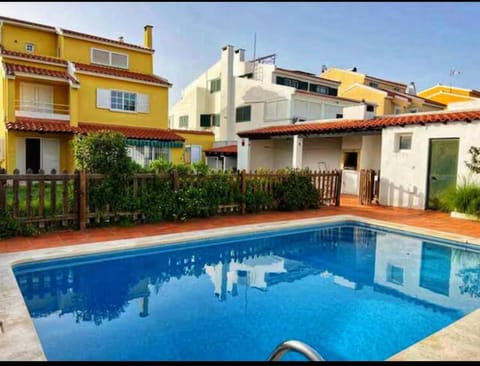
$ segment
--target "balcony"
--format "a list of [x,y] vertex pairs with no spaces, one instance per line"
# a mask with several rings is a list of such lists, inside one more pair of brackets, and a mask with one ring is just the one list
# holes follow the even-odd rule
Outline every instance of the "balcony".
[[66,120],[66,121],[70,120],[70,114],[69,105],[62,104],[56,103],[52,103],[40,102],[36,100],[20,99],[22,100],[15,100],[15,115],[19,117],[41,118],[46,119]]

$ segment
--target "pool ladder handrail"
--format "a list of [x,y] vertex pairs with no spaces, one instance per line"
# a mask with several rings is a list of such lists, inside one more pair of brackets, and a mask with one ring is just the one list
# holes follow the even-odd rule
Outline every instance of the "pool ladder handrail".
[[293,351],[301,354],[311,361],[325,361],[320,354],[308,345],[300,341],[294,340],[290,340],[281,343],[272,353],[269,357],[267,361],[279,361],[287,352]]

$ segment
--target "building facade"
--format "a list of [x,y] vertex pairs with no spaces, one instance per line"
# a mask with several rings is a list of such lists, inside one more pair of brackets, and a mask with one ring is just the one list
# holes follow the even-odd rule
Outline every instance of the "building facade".
[[183,128],[214,131],[216,147],[236,145],[238,132],[261,127],[289,124],[312,119],[340,118],[344,106],[359,105],[358,101],[338,97],[338,87],[340,83],[316,76],[310,73],[277,67],[275,63],[275,54],[245,62],[245,50],[228,45],[222,48],[220,60],[189,84],[182,92],[182,98],[171,108],[170,117],[171,127],[176,129]]
[[420,96],[440,103],[447,104],[461,102],[474,102],[480,100],[480,91],[471,89],[467,89],[439,84],[432,87],[421,91],[417,94]]
[[0,160],[9,173],[18,168],[21,174],[29,169],[34,173],[43,170],[50,173],[51,169],[72,171],[74,167],[72,141],[77,136],[101,130],[118,131],[127,137],[130,157],[142,165],[147,165],[151,160],[163,157],[178,162],[183,160],[185,138],[168,129],[168,93],[171,85],[166,79],[153,74],[153,54],[152,26],[148,25],[144,27],[144,45],[140,46],[125,42],[123,38],[113,40],[61,28],[14,19],[0,17],[0,34],[1,56],[0,85],[2,92],[0,103]]
[[393,81],[378,78],[358,72],[356,68],[349,69],[327,68],[320,76],[324,78],[338,81],[340,84],[338,90],[340,96],[357,100],[362,100],[377,104],[377,114],[382,115],[438,111],[445,109],[446,105],[437,101],[428,99],[416,93],[415,86],[413,82],[409,85]]

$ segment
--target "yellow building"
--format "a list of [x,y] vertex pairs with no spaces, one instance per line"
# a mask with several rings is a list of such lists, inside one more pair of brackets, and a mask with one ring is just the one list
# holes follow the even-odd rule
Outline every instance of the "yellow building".
[[368,102],[376,104],[376,115],[383,115],[422,112],[441,110],[445,109],[446,105],[437,101],[431,100],[417,94],[413,82],[408,86],[405,84],[378,78],[358,72],[356,68],[349,70],[334,68],[328,68],[319,76],[327,79],[339,81],[338,96]]
[[446,104],[457,102],[463,102],[480,101],[480,91],[471,89],[467,89],[456,87],[448,86],[439,84],[437,85],[419,92],[418,95],[425,98],[441,103]]
[[[176,164],[184,160],[185,137],[168,129],[168,92],[171,85],[167,80],[153,73],[153,54],[152,26],[148,25],[144,27],[144,46],[126,43],[123,39],[113,40],[60,28],[0,16],[0,86],[2,90],[0,104],[0,163],[11,173],[16,167],[23,173],[29,168],[35,173],[42,169],[48,173],[51,169],[72,171],[74,167],[72,147],[71,143],[75,136],[101,130],[117,131],[126,135],[130,156],[144,166],[157,157],[165,157]],[[213,145],[213,136],[209,146]]]

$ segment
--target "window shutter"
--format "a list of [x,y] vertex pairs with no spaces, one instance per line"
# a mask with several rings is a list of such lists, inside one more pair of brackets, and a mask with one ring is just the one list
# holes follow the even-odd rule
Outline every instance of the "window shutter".
[[137,93],[137,109],[136,111],[140,113],[149,113],[149,96],[146,94]]
[[97,88],[97,108],[111,109],[110,108],[110,90]]

